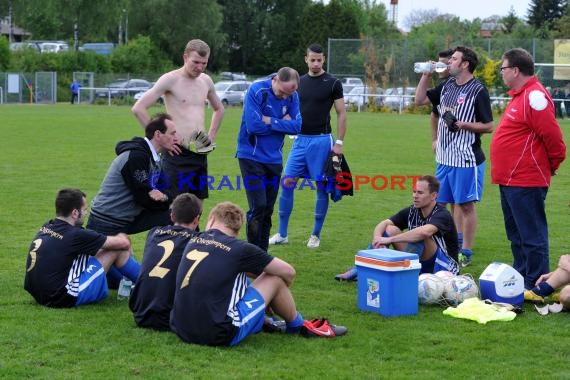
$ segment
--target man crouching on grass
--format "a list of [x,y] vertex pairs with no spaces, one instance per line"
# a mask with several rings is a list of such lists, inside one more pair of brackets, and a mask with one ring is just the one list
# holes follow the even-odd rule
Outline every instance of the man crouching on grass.
[[[192,238],[186,248],[177,271],[175,296],[170,321],[171,328],[184,342],[215,346],[235,346],[248,336],[260,332],[265,323],[265,311],[269,307],[286,321],[282,329],[288,333],[299,333],[308,337],[333,337],[346,334],[347,328],[329,324],[326,319],[305,320],[297,310],[290,288],[296,274],[294,268],[286,262],[268,255],[266,251],[252,244],[236,239],[245,219],[245,212],[238,206],[229,202],[224,202],[215,206],[210,213],[206,227],[206,231]],[[250,285],[247,275],[252,274],[257,277]]]

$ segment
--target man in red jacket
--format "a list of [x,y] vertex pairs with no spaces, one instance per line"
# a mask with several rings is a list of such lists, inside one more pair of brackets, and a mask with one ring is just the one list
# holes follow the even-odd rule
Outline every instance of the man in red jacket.
[[499,124],[491,142],[490,152],[492,167],[491,171],[492,183],[500,185],[501,202],[507,237],[510,241],[514,262],[513,266],[525,278],[525,289],[532,289],[540,276],[549,272],[549,253],[548,230],[545,208],[545,199],[552,179],[566,155],[566,148],[561,130],[555,118],[555,110],[551,96],[534,75],[534,64],[532,56],[525,50],[518,48],[504,53],[500,72],[512,98]]

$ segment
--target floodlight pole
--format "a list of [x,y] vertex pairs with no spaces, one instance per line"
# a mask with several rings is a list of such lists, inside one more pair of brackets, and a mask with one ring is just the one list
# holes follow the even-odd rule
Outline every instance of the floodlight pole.
[[124,40],[125,44],[128,44],[128,13],[126,9],[123,9],[123,13],[125,14],[125,23]]

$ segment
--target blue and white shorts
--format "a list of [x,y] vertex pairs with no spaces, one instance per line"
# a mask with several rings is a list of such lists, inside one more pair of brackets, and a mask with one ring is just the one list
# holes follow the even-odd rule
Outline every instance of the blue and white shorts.
[[101,263],[94,257],[90,256],[88,260],[86,269],[80,274],[79,280],[77,300],[75,306],[79,306],[85,304],[96,303],[107,298],[108,294],[108,288],[105,270]]
[[459,204],[480,201],[482,197],[485,168],[485,163],[482,163],[475,167],[456,167],[438,164],[436,168],[436,176],[440,183],[440,190],[438,196],[437,203],[444,203]]
[[234,338],[230,343],[229,346],[234,346],[236,345],[248,336],[258,333],[262,328],[264,322],[266,305],[263,296],[252,286],[248,286],[244,295],[236,305],[234,309],[239,317],[239,321],[237,333]]

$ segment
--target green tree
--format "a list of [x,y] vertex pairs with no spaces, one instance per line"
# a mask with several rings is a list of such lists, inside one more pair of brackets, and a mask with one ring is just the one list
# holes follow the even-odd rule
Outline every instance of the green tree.
[[527,17],[528,24],[532,25],[537,30],[543,35],[545,30],[550,30],[555,21],[563,16],[566,10],[568,4],[568,0],[531,0],[529,6]]
[[0,71],[3,71],[7,69],[10,65],[10,53],[8,39],[4,38],[5,37],[0,36]]
[[503,32],[507,34],[511,34],[514,30],[515,26],[520,23],[521,23],[521,20],[517,17],[513,6],[511,6],[507,16],[503,17],[500,21],[502,24],[504,28],[503,27]]
[[119,46],[116,48],[111,56],[112,71],[121,73],[125,72],[134,73],[161,72],[171,68],[166,62],[161,53],[151,41],[150,37],[141,36],[130,40],[128,44]]
[[146,0],[133,2],[129,10],[129,35],[136,36],[147,36],[167,57],[178,65],[182,65],[184,48],[189,40],[197,38],[205,41],[211,47],[211,52],[208,69],[215,70],[223,65],[225,59],[224,48],[226,37],[221,31],[222,17],[221,7],[215,1],[187,0]]

